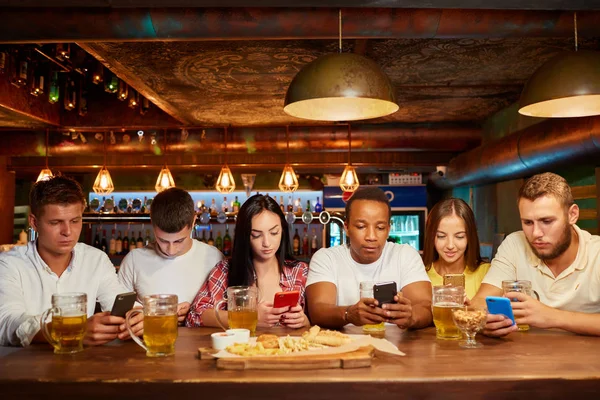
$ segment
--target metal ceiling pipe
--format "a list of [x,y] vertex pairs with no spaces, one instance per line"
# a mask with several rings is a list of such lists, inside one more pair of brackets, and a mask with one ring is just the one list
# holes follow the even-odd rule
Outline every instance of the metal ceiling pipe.
[[[0,43],[113,42],[138,41],[228,40],[338,39],[338,8],[107,8],[92,7],[72,8],[6,8],[0,8],[3,22],[0,26]],[[343,37],[349,39],[388,38],[472,38],[547,37],[569,37],[573,35],[572,12],[560,11],[509,10],[411,9],[376,8],[344,8]],[[578,15],[578,32],[581,37],[597,36],[597,28],[600,24],[600,11],[587,11]]]
[[448,187],[483,184],[514,179],[545,171],[549,169],[574,162],[584,162],[598,156],[600,152],[600,117],[550,119],[522,130],[498,140],[493,141],[462,154],[452,159],[449,163],[445,179],[435,179],[437,186]]
[[[481,128],[472,125],[458,124],[368,124],[352,126],[352,152],[401,151],[419,152],[432,151],[460,153],[471,149],[481,144]],[[290,154],[309,152],[346,152],[348,148],[348,133],[346,124],[333,126],[290,126]],[[253,154],[286,153],[286,133],[284,127],[247,127],[231,127],[228,136],[228,152]],[[224,151],[223,128],[196,129],[187,128],[189,136],[182,142],[180,130],[168,130],[166,153],[171,154],[184,153],[219,154]],[[164,146],[162,129],[144,131],[144,140],[140,142],[137,135],[137,128],[123,132],[114,131],[115,144],[107,144],[107,153],[161,154]],[[75,156],[96,155],[103,152],[103,141],[96,138],[94,132],[83,133],[86,143],[75,133],[75,139],[69,134],[65,136],[61,131],[51,131],[49,143],[49,156],[71,155]],[[46,133],[39,131],[22,131],[17,134],[0,133],[0,156],[19,156],[38,155],[43,148]],[[125,142],[123,136],[126,132],[129,136],[129,141]],[[151,145],[153,132],[156,143]],[[101,128],[95,132],[107,132]]]

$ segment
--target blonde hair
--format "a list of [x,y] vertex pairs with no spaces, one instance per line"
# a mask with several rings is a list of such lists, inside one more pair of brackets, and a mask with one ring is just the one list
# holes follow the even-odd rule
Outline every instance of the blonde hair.
[[533,201],[543,196],[552,196],[561,202],[565,208],[569,208],[574,202],[570,187],[564,178],[554,173],[547,172],[531,176],[522,186],[519,191],[518,201],[522,198]]

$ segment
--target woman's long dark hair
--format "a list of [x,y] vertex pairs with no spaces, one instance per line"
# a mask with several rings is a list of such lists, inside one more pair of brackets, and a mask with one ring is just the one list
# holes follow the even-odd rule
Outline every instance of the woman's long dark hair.
[[279,248],[276,254],[279,266],[280,274],[282,271],[284,260],[294,260],[289,233],[288,224],[283,213],[275,200],[270,197],[258,194],[251,197],[246,201],[242,205],[237,216],[232,256],[229,262],[228,286],[249,286],[254,284],[254,270],[252,249],[250,243],[253,217],[266,210],[273,212],[279,217],[281,225],[281,240]]

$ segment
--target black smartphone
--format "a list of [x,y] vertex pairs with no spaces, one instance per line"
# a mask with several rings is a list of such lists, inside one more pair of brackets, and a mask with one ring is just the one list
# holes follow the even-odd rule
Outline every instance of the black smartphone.
[[373,287],[373,293],[374,297],[378,302],[380,306],[386,304],[395,303],[394,298],[397,294],[397,286],[395,281],[391,281],[389,282],[376,283]]
[[122,293],[117,295],[111,311],[111,315],[120,317],[125,318],[127,312],[132,309],[136,300],[137,296],[137,292],[130,292],[126,293]]

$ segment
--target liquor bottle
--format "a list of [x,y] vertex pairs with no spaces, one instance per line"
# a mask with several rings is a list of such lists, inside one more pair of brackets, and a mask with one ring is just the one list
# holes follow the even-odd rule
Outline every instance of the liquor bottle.
[[131,233],[131,237],[129,242],[129,246],[130,250],[132,250],[136,248],[136,243],[134,231],[132,229]]
[[205,230],[202,230],[202,238],[200,240],[201,242],[206,243],[207,243],[207,241],[205,235]]
[[311,248],[311,254],[314,254],[319,248],[318,240],[315,228],[312,228]]
[[221,211],[227,213],[229,208],[229,205],[227,201],[227,197],[224,197],[224,200],[221,206]]
[[310,200],[307,200],[306,211],[311,212],[311,207]]
[[122,243],[122,254],[124,255],[128,254],[129,250],[129,244],[128,231],[125,231],[124,236]]
[[306,226],[304,229],[304,232],[302,240],[302,254],[307,257],[309,256],[309,237]]
[[[146,206],[147,198],[145,195],[144,199],[140,212],[142,213],[146,213]],[[140,234],[141,236],[141,231]]]
[[96,229],[96,232],[93,243],[93,247],[100,249],[101,248],[100,241],[99,233],[99,229]]
[[223,252],[223,240],[221,236],[221,232],[219,231],[217,235],[216,241],[215,242],[215,246],[219,251]]
[[214,215],[218,214],[217,213],[217,208],[216,203],[214,197],[211,202],[210,208],[210,213]]
[[302,203],[301,198],[298,198],[296,202],[295,212],[301,214],[302,214],[303,210],[302,209]]
[[118,232],[118,235],[115,244],[115,254],[120,255],[122,255],[123,251],[123,243],[120,229]]
[[289,196],[288,199],[287,211],[289,212],[293,212],[294,210],[294,208],[292,200],[292,196]]
[[322,204],[320,203],[320,199],[321,198],[317,197],[317,201],[315,205],[315,212],[319,213],[322,212]]
[[232,209],[234,213],[238,213],[239,212],[240,204],[239,199],[238,201],[238,196],[235,196],[235,199],[233,203]]
[[214,242],[212,230],[212,228],[209,232],[209,237],[207,243],[209,245],[214,246],[215,243]]
[[113,228],[112,232],[111,237],[109,244],[109,255],[114,255],[116,252],[116,242],[115,235],[115,231]]
[[300,255],[300,238],[298,234],[298,230],[296,227],[295,232],[295,233],[293,237],[293,254],[296,255]]
[[150,231],[148,228],[146,231],[146,236],[144,240],[144,246],[146,246],[150,244],[152,240],[151,241]]
[[103,230],[103,235],[100,244],[100,249],[104,252],[108,254],[109,250],[109,248],[106,239],[106,230]]
[[230,235],[229,236],[228,226],[226,226],[226,231],[225,235],[223,239],[223,252],[224,256],[229,256],[231,255],[232,245],[232,241]]
[[285,213],[285,206],[283,200],[283,196],[280,196],[280,208],[283,213]]
[[136,248],[143,248],[144,246],[144,242],[142,236],[142,231],[141,231],[138,233],[138,237],[136,241]]

